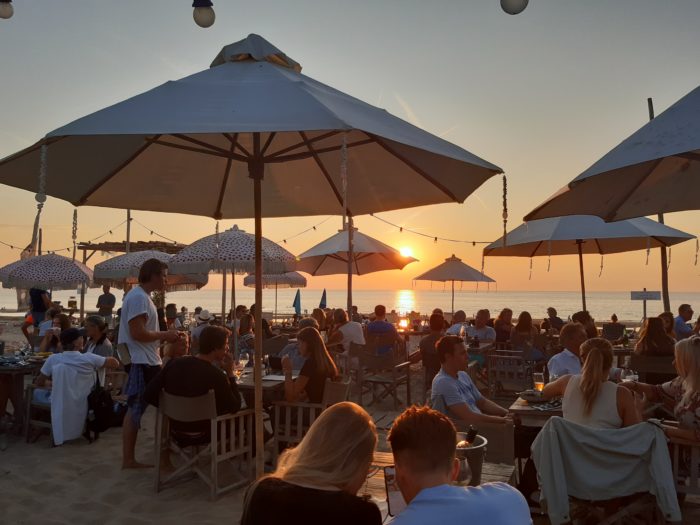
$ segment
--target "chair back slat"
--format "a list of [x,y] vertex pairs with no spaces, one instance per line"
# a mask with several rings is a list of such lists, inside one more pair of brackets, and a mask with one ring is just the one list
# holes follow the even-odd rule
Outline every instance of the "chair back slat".
[[161,390],[159,397],[159,409],[165,416],[171,419],[182,422],[190,422],[214,419],[217,417],[215,395],[213,390],[209,390],[206,394],[196,397],[192,397],[176,396]]

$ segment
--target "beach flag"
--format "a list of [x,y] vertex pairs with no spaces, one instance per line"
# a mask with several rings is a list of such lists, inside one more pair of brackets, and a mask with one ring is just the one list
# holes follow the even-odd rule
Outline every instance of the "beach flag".
[[327,302],[326,289],[324,288],[321,299],[319,304],[319,308],[323,309],[327,307]]
[[292,305],[294,309],[297,316],[301,316],[301,300],[300,291],[298,288]]

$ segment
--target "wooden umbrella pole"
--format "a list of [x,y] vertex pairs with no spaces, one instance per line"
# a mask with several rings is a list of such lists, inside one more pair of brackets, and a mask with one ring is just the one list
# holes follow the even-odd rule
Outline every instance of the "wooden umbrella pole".
[[232,267],[231,299],[232,319],[233,343],[234,341],[233,347],[231,350],[236,359],[238,358],[237,350],[238,336],[236,325],[236,310],[235,285],[235,267]]
[[222,275],[222,302],[221,306],[222,324],[223,326],[225,323],[226,301],[226,287],[227,271],[224,267]]
[[452,315],[454,318],[454,311],[455,313],[454,306],[454,280],[452,280],[451,283],[452,301]]
[[347,284],[348,288],[347,293],[347,307],[348,317],[352,319],[352,287],[354,250],[353,249],[353,221],[352,216],[348,215],[347,228],[348,226],[348,269]]
[[275,286],[275,300],[274,317],[273,321],[274,323],[277,319],[277,315],[278,297],[278,284],[276,281]]
[[253,136],[253,157],[249,163],[249,176],[253,178],[255,227],[255,302],[257,310],[255,318],[255,326],[254,385],[255,436],[256,452],[255,461],[256,469],[256,478],[260,478],[264,473],[264,453],[262,380],[262,257],[261,184],[264,173],[264,162],[262,158],[260,147],[260,134],[256,132]]
[[580,240],[577,240],[579,260],[580,274],[581,286],[582,300],[583,310],[587,311],[586,302],[585,281],[584,274],[583,258],[582,247],[584,241]]

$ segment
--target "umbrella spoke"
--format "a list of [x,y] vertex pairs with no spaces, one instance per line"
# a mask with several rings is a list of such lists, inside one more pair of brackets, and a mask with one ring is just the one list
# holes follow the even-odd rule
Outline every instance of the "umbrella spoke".
[[223,133],[223,135],[226,139],[230,141],[232,145],[239,148],[244,154],[244,155],[248,157],[253,157],[250,153],[238,140],[238,133],[233,134],[229,133]]
[[[281,157],[276,157],[270,162],[284,162],[298,160],[302,160],[310,157],[312,154],[308,152],[303,152],[295,154],[285,155]],[[316,149],[313,151],[318,155],[342,150],[342,144],[337,146],[332,146]],[[346,146],[348,149],[374,143],[375,141],[371,139],[365,139],[349,143]]]
[[[270,155],[265,157],[265,162],[276,162],[276,158],[284,154],[307,146],[306,141],[303,141],[282,149],[275,152]],[[327,138],[331,137],[340,133],[340,131],[334,130],[309,139],[307,140],[312,143],[323,140]]]
[[265,155],[269,147],[274,139],[276,135],[276,132],[273,132],[269,134],[267,139],[261,151],[261,155]]
[[[219,221],[222,217],[221,209],[223,202],[224,197],[230,176],[233,162],[233,158],[228,158],[227,161],[218,199],[217,206],[214,216]],[[231,145],[231,153],[233,153],[235,149],[236,145],[236,139],[238,134],[236,133],[233,137]]]
[[[343,199],[338,189],[334,183],[330,175],[324,165],[315,151],[312,144],[309,140],[304,132],[299,132],[314,160],[325,177],[327,181],[334,193],[341,207],[343,206]],[[352,215],[349,209],[346,211],[348,215]]]
[[148,142],[154,144],[198,153],[225,158],[233,158],[234,160],[238,160],[242,162],[247,162],[249,158],[236,154],[232,154],[225,150],[218,151],[207,148],[199,148],[192,146],[188,146],[184,144],[180,144],[163,140],[153,139],[147,139]]

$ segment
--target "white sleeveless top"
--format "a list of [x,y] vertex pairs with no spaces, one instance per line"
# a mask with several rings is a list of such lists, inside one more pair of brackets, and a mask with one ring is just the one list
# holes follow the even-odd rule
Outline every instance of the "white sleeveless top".
[[584,417],[584,399],[580,387],[581,375],[573,375],[567,385],[562,402],[562,409],[564,419],[580,424],[596,428],[609,428],[616,429],[622,427],[622,419],[618,413],[617,402],[617,385],[609,381],[603,383],[590,413]]

